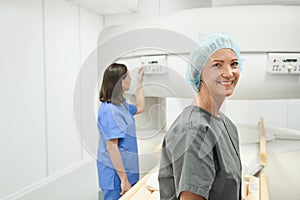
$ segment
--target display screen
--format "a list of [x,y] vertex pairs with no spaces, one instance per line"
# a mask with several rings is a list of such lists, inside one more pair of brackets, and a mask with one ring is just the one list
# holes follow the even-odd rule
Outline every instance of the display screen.
[[283,62],[297,62],[297,59],[284,59]]

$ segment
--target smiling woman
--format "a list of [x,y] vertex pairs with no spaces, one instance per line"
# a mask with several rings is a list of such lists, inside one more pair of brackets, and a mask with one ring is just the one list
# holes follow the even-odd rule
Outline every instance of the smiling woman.
[[229,96],[233,93],[234,89],[238,82],[240,74],[240,71],[238,65],[238,59],[234,51],[228,48],[224,49],[220,49],[213,54],[211,56],[208,60],[202,72],[200,80],[201,84],[200,91],[202,88],[202,93],[209,93],[205,95],[200,95],[200,99],[202,97],[209,96],[213,97],[212,99],[216,100],[223,101],[225,97]]
[[236,126],[233,123],[226,115],[219,111],[226,97],[232,94],[239,80],[241,63],[240,52],[238,47],[233,41],[229,35],[221,34],[212,34],[206,36],[201,39],[197,48],[191,54],[191,58],[189,67],[187,71],[187,78],[196,93],[194,104],[185,108],[168,130],[163,142],[159,175],[160,199],[164,200],[175,199],[188,200],[186,199],[208,200],[212,199],[217,200],[225,199],[236,200],[241,200],[241,165],[239,149],[239,139]]

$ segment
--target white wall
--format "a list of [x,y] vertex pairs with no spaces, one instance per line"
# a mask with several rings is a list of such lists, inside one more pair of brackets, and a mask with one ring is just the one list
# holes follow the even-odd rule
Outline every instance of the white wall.
[[75,81],[81,65],[89,54],[96,48],[98,35],[103,26],[103,20],[101,16],[62,0],[12,0],[8,1],[0,1],[0,11],[1,15],[0,22],[1,27],[0,38],[0,51],[1,55],[0,64],[0,85],[2,96],[0,104],[0,117],[1,121],[0,132],[1,136],[0,145],[0,155],[1,159],[0,170],[0,199],[26,192],[36,184],[82,161],[87,158],[75,128],[73,117],[73,93]]
[[[244,124],[257,125],[261,117],[264,119],[265,126],[275,127],[282,128],[287,128],[300,131],[300,125],[298,121],[300,117],[300,99],[288,99],[266,100],[235,100],[227,99],[224,103],[222,108],[222,112],[226,113],[236,124]],[[167,126],[168,128],[171,124],[182,110],[182,109],[188,105],[190,105],[193,99],[185,99],[167,98],[166,108],[167,110]]]
[[79,28],[78,17],[79,11],[77,7],[60,0],[46,0],[44,14],[45,12],[45,51],[46,89],[47,105],[46,109],[47,115],[48,161],[48,173],[51,174],[56,172],[68,166],[81,160],[81,150],[79,141],[74,130],[74,126],[72,114],[72,107],[73,89],[76,76],[80,66],[79,59],[80,52],[79,47]]
[[45,104],[44,89],[43,46],[42,17],[42,2],[37,0],[21,1],[1,1],[0,11],[1,15],[0,48],[1,55],[0,64],[1,97],[0,110],[0,117],[1,121],[0,130],[1,137],[0,144],[0,155],[1,159],[0,170],[0,175],[1,179],[0,186],[0,198],[12,193],[24,187],[45,177],[47,169],[45,156],[46,152],[45,143],[46,134],[45,127]]
[[232,118],[236,123],[241,124],[249,124],[256,125],[259,121],[261,117],[264,119],[265,126],[277,127],[286,128],[292,129],[300,131],[300,126],[298,121],[297,121],[300,117],[300,112],[299,114],[300,106],[300,99],[282,99],[278,100],[226,100],[224,107],[226,114]]

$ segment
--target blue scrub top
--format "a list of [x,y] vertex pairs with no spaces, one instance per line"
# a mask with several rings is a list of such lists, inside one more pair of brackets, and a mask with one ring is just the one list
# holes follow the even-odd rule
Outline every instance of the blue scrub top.
[[127,174],[128,179],[132,186],[134,184],[139,180],[139,172],[138,153],[136,135],[135,121],[133,116],[137,111],[137,107],[134,105],[126,103],[122,104],[122,105],[103,102],[99,108],[98,113],[98,129],[100,134],[100,138],[98,146],[97,165],[98,170],[99,186],[103,189],[112,190],[120,188],[121,183],[118,175],[112,164],[109,154],[106,147],[106,141],[112,139],[119,139],[118,145],[122,158],[123,163]]

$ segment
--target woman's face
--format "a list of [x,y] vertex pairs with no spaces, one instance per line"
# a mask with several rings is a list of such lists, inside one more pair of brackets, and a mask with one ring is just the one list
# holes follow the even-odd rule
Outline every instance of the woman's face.
[[212,54],[208,60],[204,67],[202,72],[201,79],[203,83],[205,88],[207,88],[210,95],[214,97],[225,97],[232,95],[233,92],[239,80],[240,72],[238,65],[238,59],[235,53],[232,49],[221,49]]
[[122,79],[122,88],[124,92],[129,90],[130,89],[131,79],[129,71],[127,71],[125,79]]

